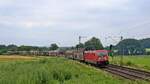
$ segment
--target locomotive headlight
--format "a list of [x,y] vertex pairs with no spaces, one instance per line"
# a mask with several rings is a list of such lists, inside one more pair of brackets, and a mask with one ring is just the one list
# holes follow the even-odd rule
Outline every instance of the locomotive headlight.
[[108,57],[104,56],[104,60],[107,60],[107,58]]
[[100,62],[101,58],[101,57],[99,57],[98,59]]

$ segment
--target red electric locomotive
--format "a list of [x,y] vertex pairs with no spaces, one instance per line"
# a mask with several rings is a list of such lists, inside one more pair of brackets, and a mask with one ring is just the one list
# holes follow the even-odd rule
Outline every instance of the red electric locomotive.
[[109,64],[109,60],[108,51],[106,50],[95,50],[91,51],[85,51],[84,54],[84,61],[92,64],[103,66],[104,65],[108,65]]

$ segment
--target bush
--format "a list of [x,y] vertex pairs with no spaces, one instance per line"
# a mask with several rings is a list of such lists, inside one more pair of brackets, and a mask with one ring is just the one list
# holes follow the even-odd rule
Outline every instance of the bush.
[[129,66],[134,65],[131,61],[129,61],[125,64]]
[[46,59],[40,59],[39,62],[40,63],[44,64],[48,62],[48,60]]

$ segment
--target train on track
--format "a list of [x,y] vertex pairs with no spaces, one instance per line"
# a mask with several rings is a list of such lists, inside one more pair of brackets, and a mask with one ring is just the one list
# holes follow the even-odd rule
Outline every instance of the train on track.
[[55,56],[59,57],[58,56],[64,57],[70,59],[76,60],[88,63],[97,65],[101,66],[110,64],[109,63],[109,57],[108,55],[109,51],[107,50],[93,50],[77,49],[73,49],[71,50],[61,51],[57,50],[51,51],[23,51],[9,52],[9,53],[21,55],[26,55],[41,56],[50,56],[57,57]]
[[90,50],[86,51],[82,49],[77,49],[79,50],[69,50],[65,52],[65,57],[71,59],[76,60],[87,63],[96,65],[101,66],[105,66],[109,64],[109,54],[108,56],[109,51],[107,50]]

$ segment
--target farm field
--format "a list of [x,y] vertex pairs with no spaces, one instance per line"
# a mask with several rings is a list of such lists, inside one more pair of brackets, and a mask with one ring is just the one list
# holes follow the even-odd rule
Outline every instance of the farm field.
[[[116,76],[112,76],[112,75],[106,72],[102,71],[98,69],[93,68],[87,65],[82,64],[75,61],[73,61],[63,58],[48,58],[40,57],[40,60],[38,56],[38,59],[34,58],[34,61],[31,59],[27,61],[22,60],[23,58],[27,59],[25,58],[27,57],[22,57],[20,61],[18,61],[18,55],[17,57],[13,56],[13,58],[17,58],[17,61],[10,61],[10,59],[3,61],[1,59],[0,66],[0,84],[149,84],[149,83],[142,81],[132,81],[120,78]],[[0,59],[5,57],[1,56]],[[10,58],[9,55],[8,58]],[[5,58],[7,58],[6,56]]]
[[[150,56],[142,56],[138,55],[140,56],[123,56],[123,65],[128,66],[129,66],[142,69],[149,70],[150,72]],[[120,64],[120,58],[121,60],[120,56],[114,56],[114,57],[113,61],[111,57],[110,56],[111,63],[116,64]]]
[[5,55],[0,55],[0,62],[5,61],[17,61],[24,60],[25,61],[38,59],[35,57],[28,56],[24,56],[12,55],[11,56]]

